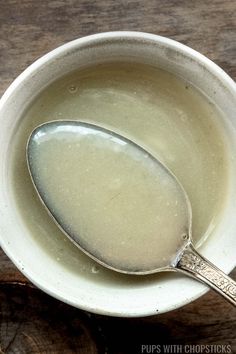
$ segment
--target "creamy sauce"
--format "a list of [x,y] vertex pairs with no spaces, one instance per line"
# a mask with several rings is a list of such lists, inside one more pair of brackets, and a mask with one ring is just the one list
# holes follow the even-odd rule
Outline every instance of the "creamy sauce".
[[[27,110],[15,136],[15,143],[12,147],[12,175],[15,197],[24,221],[38,245],[54,259],[72,272],[98,282],[108,281],[123,284],[126,280],[125,275],[117,274],[97,265],[68,240],[54,224],[43,208],[35,192],[28,172],[25,155],[26,142],[33,129],[38,125],[49,120],[64,119],[76,119],[94,123],[114,130],[141,145],[162,161],[172,170],[187,192],[191,203],[193,214],[193,240],[195,245],[199,245],[212,234],[219,222],[227,193],[229,159],[221,114],[209,100],[189,84],[167,72],[150,67],[132,64],[109,64],[102,66],[94,67],[84,71],[75,72],[59,80],[43,90]],[[136,276],[134,282],[145,282],[144,276],[138,280]],[[127,282],[131,281],[129,276]]]
[[184,192],[172,174],[171,174],[147,152],[136,145],[105,130],[98,130],[91,125],[73,122],[49,123],[37,129],[31,137],[28,149],[29,153],[29,166],[38,191],[49,210],[63,229],[84,249],[104,263],[121,271],[138,272],[144,272],[171,265],[178,251],[183,244],[188,232],[189,220],[188,207]]

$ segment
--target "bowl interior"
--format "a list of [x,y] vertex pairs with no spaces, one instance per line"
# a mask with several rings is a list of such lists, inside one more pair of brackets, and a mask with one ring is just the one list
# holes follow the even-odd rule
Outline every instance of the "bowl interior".
[[[207,95],[225,113],[225,119],[223,123],[228,135],[228,142],[232,152],[235,148],[235,135],[236,121],[234,116],[236,105],[236,90],[234,82],[218,67],[203,56],[189,48],[169,39],[147,34],[127,32],[116,32],[91,36],[73,41],[49,53],[33,64],[14,81],[1,100],[0,109],[1,130],[0,135],[0,148],[2,152],[2,158],[0,164],[0,211],[1,215],[0,236],[1,244],[4,250],[16,265],[32,282],[51,295],[63,301],[83,309],[98,313],[121,316],[145,316],[168,311],[181,306],[200,296],[207,290],[205,286],[195,281],[176,274],[158,274],[146,277],[145,281],[137,281],[128,276],[124,276],[121,282],[114,273],[114,282],[95,282],[92,277],[80,276],[69,268],[51,258],[48,253],[35,242],[17,209],[11,185],[9,156],[14,135],[21,121],[24,110],[33,100],[49,83],[78,68],[85,68],[94,64],[120,61],[144,63],[162,68],[180,76],[192,83]],[[236,225],[235,213],[236,207],[233,197],[236,191],[236,165],[233,161],[229,171],[232,175],[228,200],[219,225],[212,236],[202,245],[200,252],[207,257],[224,271],[229,272],[235,265],[235,257],[236,241],[235,237]]]

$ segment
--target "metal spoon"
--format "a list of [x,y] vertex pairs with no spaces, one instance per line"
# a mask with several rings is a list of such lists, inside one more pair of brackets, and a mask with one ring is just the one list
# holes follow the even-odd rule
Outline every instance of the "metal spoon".
[[[84,252],[99,263],[111,269],[122,273],[131,274],[149,274],[162,271],[178,271],[194,278],[210,286],[236,307],[236,282],[197,252],[194,248],[191,237],[191,223],[192,215],[191,206],[186,192],[172,172],[157,159],[141,147],[130,140],[114,132],[92,124],[76,121],[53,121],[38,126],[32,133],[29,138],[26,153],[29,172],[34,186],[42,203],[54,221],[70,240]],[[42,169],[39,169],[36,157],[42,147],[52,139],[70,139],[80,136],[86,136],[99,139],[103,142],[115,144],[121,149],[127,147],[135,153],[136,159],[147,159],[147,162],[153,165],[160,178],[160,183],[162,183],[162,179],[168,180],[180,197],[182,207],[181,212],[182,217],[180,226],[181,234],[176,234],[178,247],[173,254],[167,255],[153,265],[151,263],[144,266],[140,261],[138,257],[131,259],[129,263],[122,261],[122,254],[119,247],[118,240],[114,247],[117,249],[117,259],[112,259],[106,251],[99,244],[95,246],[91,240],[86,241],[86,232],[72,227],[68,224],[67,220],[62,218],[60,214],[54,206],[43,187],[42,180]],[[137,239],[138,248],[141,252],[143,248],[143,244],[139,244]],[[131,153],[129,156],[131,163],[133,158]],[[169,220],[170,223],[174,220]]]

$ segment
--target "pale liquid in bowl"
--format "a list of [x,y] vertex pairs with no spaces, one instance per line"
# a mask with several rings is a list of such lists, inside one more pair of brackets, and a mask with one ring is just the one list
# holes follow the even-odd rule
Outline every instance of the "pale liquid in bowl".
[[[114,130],[141,145],[162,161],[171,169],[183,186],[189,196],[193,213],[193,238],[195,245],[199,245],[213,232],[219,221],[227,193],[228,171],[228,153],[224,137],[224,131],[220,123],[222,119],[221,114],[212,103],[192,86],[171,74],[165,71],[141,65],[119,64],[109,64],[75,72],[59,80],[48,87],[38,96],[25,113],[22,121],[16,133],[12,157],[14,190],[19,209],[25,222],[40,246],[56,260],[80,276],[92,277],[97,281],[125,281],[125,276],[120,274],[115,276],[113,272],[99,266],[68,241],[46,213],[41,204],[31,182],[26,164],[25,151],[27,140],[33,129],[41,123],[58,119],[80,120],[94,123]],[[143,223],[148,216],[142,215]]]

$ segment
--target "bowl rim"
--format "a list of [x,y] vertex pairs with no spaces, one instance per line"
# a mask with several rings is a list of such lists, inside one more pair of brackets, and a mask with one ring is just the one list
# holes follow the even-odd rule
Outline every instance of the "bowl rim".
[[[222,82],[227,85],[227,88],[236,96],[236,84],[232,78],[222,69],[219,66],[199,52],[181,43],[169,38],[149,33],[134,31],[113,31],[111,32],[102,32],[75,39],[60,46],[45,54],[30,65],[12,82],[0,99],[0,111],[7,102],[8,99],[21,83],[35,72],[36,72],[46,63],[51,60],[54,60],[62,54],[69,52],[84,44],[91,44],[100,41],[116,39],[118,38],[127,39],[146,40],[155,42],[172,48],[179,52],[181,52],[198,62],[202,63],[215,76]],[[11,252],[11,246],[9,246],[0,238],[0,244],[3,250],[20,271],[22,273],[36,286],[55,298],[73,306],[90,312],[111,316],[124,317],[133,317],[148,316],[156,314],[154,309],[147,311],[147,309],[141,309],[137,312],[123,313],[114,309],[114,311],[109,311],[105,309],[101,309],[96,308],[91,304],[87,303],[79,304],[71,299],[68,299],[62,296],[51,289],[44,286],[37,279],[33,279],[27,269],[22,270],[13,252]],[[177,304],[172,304],[168,306],[162,311],[159,313],[171,311],[191,302],[203,295],[209,290],[207,287],[196,289],[195,295],[190,298],[188,297]],[[226,272],[230,272],[236,264],[236,261],[235,264],[227,264]]]

